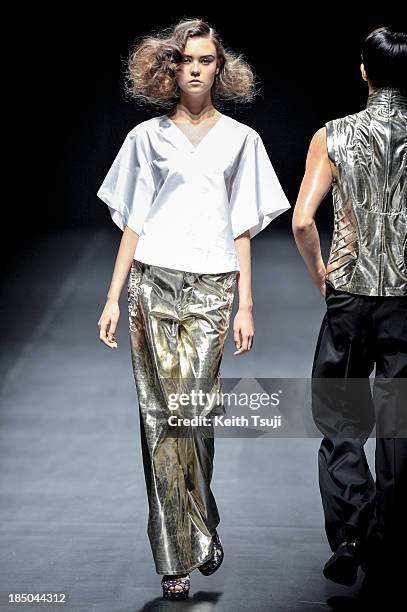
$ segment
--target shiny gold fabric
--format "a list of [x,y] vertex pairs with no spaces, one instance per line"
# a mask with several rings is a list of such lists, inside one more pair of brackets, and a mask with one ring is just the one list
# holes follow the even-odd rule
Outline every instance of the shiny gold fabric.
[[369,96],[366,110],[326,123],[328,152],[338,171],[337,180],[333,183],[334,231],[327,268],[327,280],[334,288],[353,293],[377,296],[407,296],[407,160],[407,98],[396,89],[382,88]]
[[[217,506],[210,488],[213,467],[214,447],[213,428],[184,427],[179,437],[167,420],[175,412],[169,409],[169,393],[187,392],[200,386],[214,393],[221,392],[220,365],[228,329],[237,275],[236,271],[214,274],[192,273],[151,265],[133,259],[128,286],[128,308],[132,362],[139,403],[142,451],[149,506],[148,532],[157,573],[162,574],[186,573],[212,557],[212,537],[219,522]],[[225,413],[222,404],[213,403],[199,408],[196,412],[206,416]],[[182,407],[175,413],[182,416]]]

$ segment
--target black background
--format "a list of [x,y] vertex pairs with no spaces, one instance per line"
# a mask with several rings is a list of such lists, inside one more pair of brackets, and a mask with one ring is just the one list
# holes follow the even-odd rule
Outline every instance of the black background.
[[[127,132],[138,122],[161,113],[151,107],[141,110],[123,96],[124,69],[129,49],[135,38],[175,23],[180,19],[200,17],[210,22],[219,32],[226,47],[243,54],[253,67],[260,82],[260,93],[254,103],[229,112],[239,120],[251,126],[261,134],[275,169],[290,201],[294,206],[303,173],[306,154],[311,137],[327,120],[360,110],[366,106],[367,86],[360,76],[359,61],[362,42],[370,30],[381,25],[392,24],[402,30],[406,22],[393,10],[374,13],[366,7],[357,13],[354,6],[337,3],[311,7],[299,13],[292,4],[271,10],[272,17],[259,12],[259,4],[246,5],[244,10],[225,6],[210,11],[210,5],[180,5],[176,10],[156,4],[142,10],[140,4],[59,5],[59,11],[24,13],[24,25],[16,24],[16,43],[9,50],[11,120],[4,125],[10,136],[10,166],[6,183],[16,187],[10,201],[5,193],[3,201],[3,220],[7,225],[7,236],[14,236],[13,227],[25,238],[55,229],[89,226],[106,227],[112,224],[106,205],[96,197],[96,192]],[[321,227],[330,227],[331,213],[328,196],[317,216]],[[277,220],[277,229],[290,231],[291,212]],[[18,248],[18,241],[12,240],[12,248]]]

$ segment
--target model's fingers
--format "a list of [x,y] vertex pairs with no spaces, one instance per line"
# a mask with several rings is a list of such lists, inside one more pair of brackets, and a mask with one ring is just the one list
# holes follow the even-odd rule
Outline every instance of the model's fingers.
[[111,342],[114,337],[114,335],[117,325],[117,320],[115,319],[111,319],[110,325],[109,327],[108,338]]
[[103,321],[103,319],[100,323],[100,329],[99,336],[100,340],[104,340],[106,338],[107,334],[107,321]]
[[248,348],[248,335],[246,334],[242,334],[242,339],[238,348],[239,349],[232,354],[237,355],[239,355],[244,353],[247,352]]
[[109,331],[106,330],[109,324],[109,320],[101,320],[98,324],[100,328],[99,338],[104,344],[110,348],[117,348],[117,342],[114,333],[116,326],[117,322],[114,323],[110,322]]
[[234,342],[237,349],[239,349],[241,345],[240,332],[240,328],[234,328]]
[[116,326],[117,325],[112,326],[111,324],[106,340],[106,344],[110,347],[108,348],[117,348],[117,340],[114,334],[114,330]]
[[106,337],[101,339],[104,344],[110,349],[117,348],[117,341],[115,337],[113,335],[112,339],[109,339],[109,337]]
[[243,351],[242,347],[242,343],[240,333],[240,328],[236,328],[235,330],[234,328],[234,342],[237,350],[232,354],[237,355],[239,354]]
[[243,339],[242,346],[243,350],[246,351],[248,350],[249,339],[249,335],[248,333],[244,333],[243,335]]

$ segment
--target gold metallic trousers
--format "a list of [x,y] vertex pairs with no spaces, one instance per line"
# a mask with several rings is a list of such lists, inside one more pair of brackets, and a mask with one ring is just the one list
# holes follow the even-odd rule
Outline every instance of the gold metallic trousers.
[[[130,271],[128,290],[128,308],[132,365],[139,403],[141,442],[144,469],[149,507],[148,534],[158,575],[187,573],[209,559],[212,554],[212,536],[220,520],[215,500],[210,487],[213,468],[214,446],[213,427],[174,427],[169,417],[191,418],[191,406],[173,408],[170,399],[181,393],[191,395],[191,391],[218,394],[222,391],[219,370],[228,329],[237,277],[237,271],[212,274],[186,272],[148,264],[133,260]],[[210,417],[215,414],[225,414],[221,402],[208,400],[207,404],[194,409],[194,415]]]

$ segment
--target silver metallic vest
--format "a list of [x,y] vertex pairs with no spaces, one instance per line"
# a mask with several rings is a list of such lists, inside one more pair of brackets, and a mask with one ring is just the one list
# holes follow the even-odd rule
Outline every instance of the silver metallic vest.
[[407,125],[407,98],[395,89],[383,88],[368,96],[366,109],[358,113],[326,122],[328,155],[337,168],[338,176],[333,182],[332,191],[334,207],[334,231],[327,268],[327,280],[334,288],[352,293],[376,296],[407,296]]

